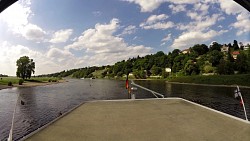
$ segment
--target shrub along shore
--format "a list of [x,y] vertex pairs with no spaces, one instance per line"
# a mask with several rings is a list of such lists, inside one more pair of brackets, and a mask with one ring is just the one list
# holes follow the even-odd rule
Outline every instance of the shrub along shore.
[[246,86],[250,86],[250,74],[243,74],[239,75],[215,75],[203,76],[199,75],[191,76],[173,77],[167,78],[168,82],[172,82],[187,83],[201,84],[218,85],[235,85]]

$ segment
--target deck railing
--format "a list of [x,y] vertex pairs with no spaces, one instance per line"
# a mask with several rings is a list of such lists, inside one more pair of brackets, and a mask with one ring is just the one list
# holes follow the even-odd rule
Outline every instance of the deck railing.
[[164,98],[164,95],[163,95],[159,93],[144,87],[137,84],[136,84],[132,79],[131,84],[142,89],[150,92],[157,98],[162,97],[160,98]]

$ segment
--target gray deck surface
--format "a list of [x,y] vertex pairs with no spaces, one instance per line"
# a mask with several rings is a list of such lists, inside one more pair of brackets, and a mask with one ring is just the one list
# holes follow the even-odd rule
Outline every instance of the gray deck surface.
[[108,101],[90,102],[82,105],[65,116],[29,138],[26,140],[39,141],[93,141],[97,140],[110,141],[156,141],[216,141],[250,141],[250,124],[237,120],[190,103],[180,99],[160,99],[158,100],[128,101],[118,101],[106,102]]

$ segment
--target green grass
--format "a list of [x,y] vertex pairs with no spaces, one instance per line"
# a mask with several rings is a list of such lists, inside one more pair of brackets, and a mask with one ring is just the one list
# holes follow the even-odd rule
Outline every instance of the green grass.
[[188,83],[205,84],[223,85],[237,85],[246,86],[250,86],[250,74],[243,74],[241,75],[220,75],[202,76],[191,76],[173,77],[168,79],[169,82],[177,82]]
[[102,73],[106,70],[104,69],[102,70],[96,70],[96,71],[92,73],[94,77],[99,78],[103,77],[102,76]]
[[12,82],[12,84],[18,84],[19,80],[19,78],[15,77],[0,77],[3,79],[0,79],[0,85],[8,85],[8,82]]
[[[23,82],[26,83],[33,82],[42,83],[51,81],[52,83],[52,81],[55,82],[61,79],[62,78],[50,77],[31,77],[31,79],[28,79]],[[0,77],[1,78],[3,79],[0,79],[0,85],[8,85],[9,82],[12,82],[12,84],[18,84],[18,83],[20,79],[21,78],[15,77]]]

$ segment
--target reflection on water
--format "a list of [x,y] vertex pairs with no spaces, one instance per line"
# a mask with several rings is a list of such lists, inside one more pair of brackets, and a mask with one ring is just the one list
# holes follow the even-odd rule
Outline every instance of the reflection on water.
[[[69,80],[69,82],[52,85],[27,88],[16,88],[0,90],[0,140],[6,140],[8,136],[11,124],[12,115],[18,94],[19,96],[19,101],[16,109],[14,129],[14,139],[17,140],[49,122],[70,109],[85,101],[109,99],[127,99],[127,91],[125,88],[125,82],[116,80],[107,80],[93,79],[95,80],[86,79],[84,80]],[[165,83],[165,81],[134,81],[138,84],[163,94],[167,97],[181,97],[207,106],[238,117],[244,118],[243,112],[238,101],[234,99],[233,94],[235,88],[188,85],[178,84],[173,84]],[[250,117],[250,89],[246,89],[241,88],[246,104],[246,108]],[[137,98],[155,98],[152,94],[141,89],[139,89],[135,92]],[[24,101],[24,105],[20,104],[20,100]]]
[[[88,79],[84,80],[69,80],[69,82],[52,85],[36,87],[26,88],[19,88],[5,89],[0,91],[0,140],[7,139],[9,132],[11,124],[12,115],[17,98],[19,94],[19,101],[17,105],[15,117],[14,132],[14,139],[17,140],[49,122],[58,117],[60,113],[63,113],[71,109],[81,103],[85,101],[95,100],[110,99],[123,99],[127,98],[127,93],[125,87],[124,81],[104,80],[91,80]],[[24,105],[21,105],[21,100],[24,101]]]
[[[229,87],[209,86],[195,85],[179,84],[175,84],[167,83],[164,81],[136,81],[136,83],[143,86],[148,88],[165,95],[165,97],[179,97],[198,103],[206,106],[223,112],[232,115],[245,119],[243,109],[240,104],[239,101],[234,98],[234,91],[237,87]],[[248,117],[250,117],[250,89],[248,88],[240,88],[245,102],[245,106],[248,114]]]

